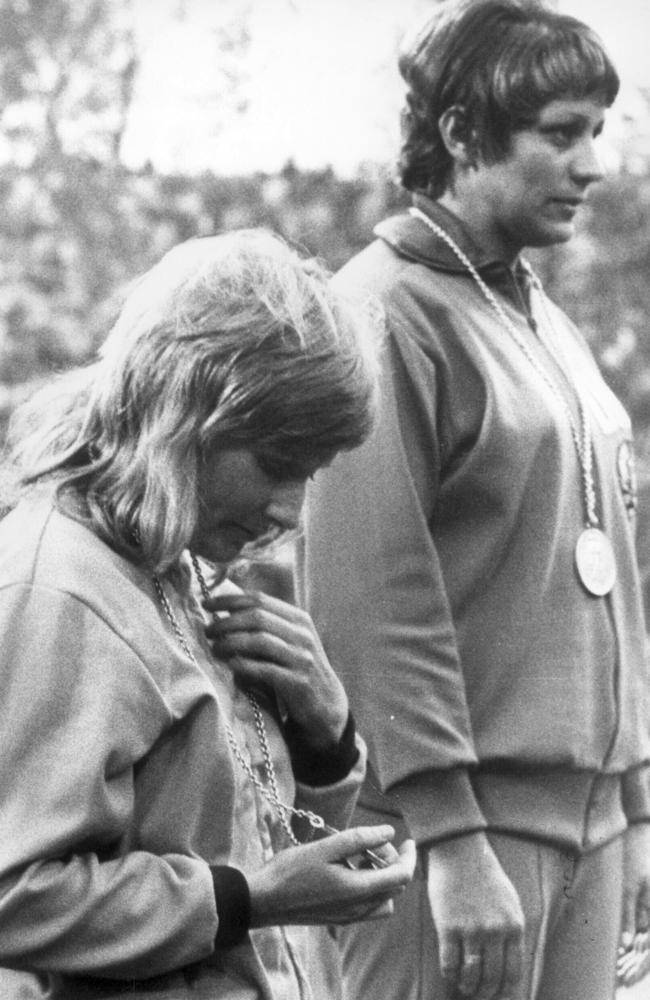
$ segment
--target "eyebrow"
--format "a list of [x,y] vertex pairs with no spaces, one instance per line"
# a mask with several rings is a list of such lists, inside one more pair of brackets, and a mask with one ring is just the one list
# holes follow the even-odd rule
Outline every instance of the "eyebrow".
[[[590,114],[581,107],[562,106],[551,109],[548,104],[546,107],[542,108],[538,114],[538,120],[547,114],[552,118],[559,118],[568,117],[586,120],[591,120]],[[600,119],[604,120],[607,109],[603,107],[600,114]]]
[[590,116],[582,112],[570,110],[559,111],[554,112],[552,117],[546,120],[538,120],[538,127],[542,130],[552,130],[558,127],[569,125],[584,127],[593,127],[594,130],[602,129],[605,123],[605,119],[604,115],[594,122]]

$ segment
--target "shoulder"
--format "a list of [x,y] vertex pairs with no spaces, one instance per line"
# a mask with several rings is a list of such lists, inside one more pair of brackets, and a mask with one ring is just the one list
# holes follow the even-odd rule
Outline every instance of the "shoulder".
[[348,261],[345,266],[333,277],[333,286],[338,293],[349,299],[358,301],[370,297],[376,298],[382,305],[390,330],[400,326],[413,327],[428,327],[439,311],[453,311],[458,298],[458,289],[467,283],[462,275],[451,275],[428,264],[403,255],[383,239],[377,238],[367,247]]
[[49,499],[29,499],[23,501],[0,522],[0,585],[15,583],[44,587],[68,593],[90,603],[97,600],[113,587],[134,586],[143,573],[109,547],[85,524],[59,511]]
[[336,291],[352,298],[358,298],[364,295],[375,295],[383,300],[393,286],[398,282],[403,272],[408,267],[408,262],[400,256],[383,239],[377,238],[351,258],[347,262],[333,277],[332,284]]
[[147,685],[154,684],[165,698],[174,685],[174,675],[184,673],[183,657],[156,604],[153,583],[144,571],[113,551],[85,525],[61,513],[48,502],[23,501],[0,522],[0,618],[9,614],[16,627],[42,639],[49,646],[73,644],[102,651],[102,661],[111,664],[110,671],[124,670]]

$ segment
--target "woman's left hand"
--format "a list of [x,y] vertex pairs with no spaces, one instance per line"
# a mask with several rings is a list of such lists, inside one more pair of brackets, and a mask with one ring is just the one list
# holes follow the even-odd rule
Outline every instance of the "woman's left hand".
[[251,684],[258,683],[271,686],[284,703],[292,720],[306,730],[315,749],[326,748],[339,742],[345,727],[348,715],[348,702],[343,686],[331,666],[309,615],[304,610],[259,591],[213,596],[203,602],[204,607],[214,618],[206,627],[206,634],[217,656],[227,660],[239,677]]

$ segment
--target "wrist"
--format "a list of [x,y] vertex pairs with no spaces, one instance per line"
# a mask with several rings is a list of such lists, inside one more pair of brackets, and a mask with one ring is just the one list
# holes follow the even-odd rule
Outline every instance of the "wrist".
[[452,837],[436,842],[428,844],[425,849],[428,863],[430,869],[438,865],[447,865],[451,863],[457,863],[467,865],[493,852],[485,831],[479,830]]
[[339,739],[326,746],[314,744],[312,733],[290,717],[284,725],[284,734],[291,758],[296,781],[316,787],[335,783],[346,777],[359,758],[359,752],[356,742],[356,729],[352,713],[348,711],[347,718]]
[[211,868],[218,920],[218,928],[215,940],[215,948],[234,946],[244,940],[251,925],[251,899],[249,887],[246,877],[236,868],[224,865]]

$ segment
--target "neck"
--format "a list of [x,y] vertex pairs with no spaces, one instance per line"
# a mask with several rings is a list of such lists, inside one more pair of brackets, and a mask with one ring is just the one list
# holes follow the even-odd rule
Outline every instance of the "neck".
[[514,265],[523,246],[513,244],[495,223],[494,219],[484,198],[468,194],[461,196],[457,191],[453,192],[448,189],[438,200],[441,205],[456,216],[463,224],[476,244],[488,257],[502,261],[510,267]]

